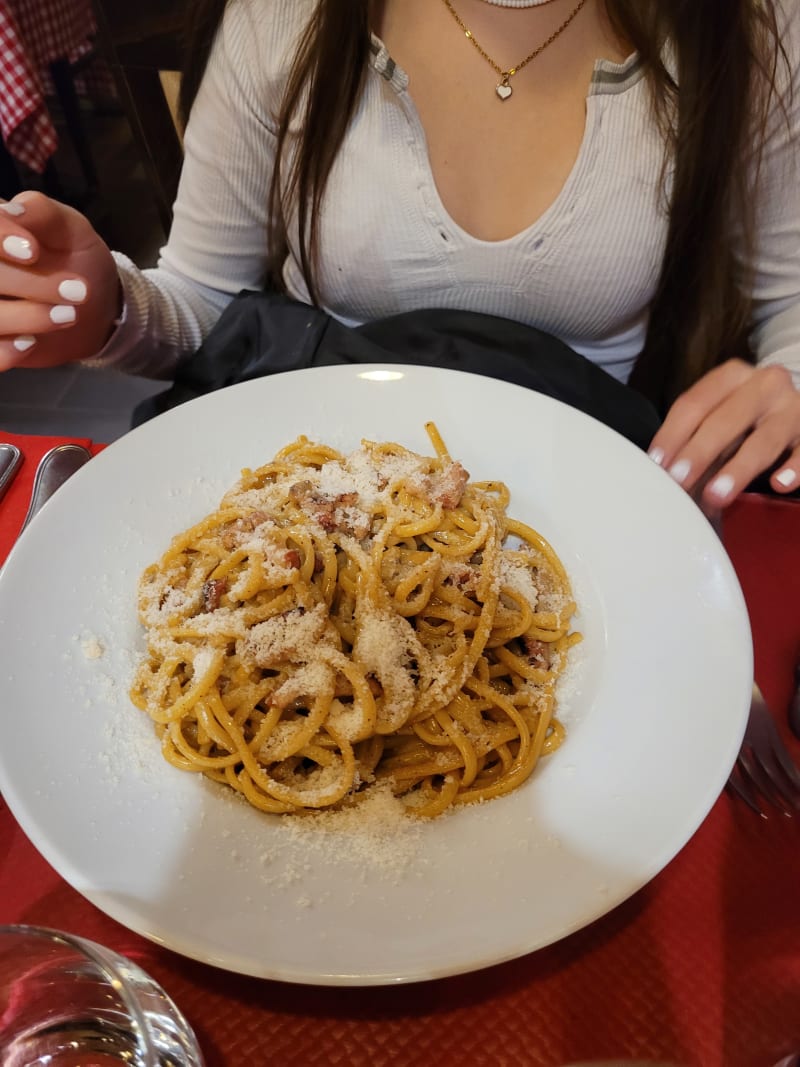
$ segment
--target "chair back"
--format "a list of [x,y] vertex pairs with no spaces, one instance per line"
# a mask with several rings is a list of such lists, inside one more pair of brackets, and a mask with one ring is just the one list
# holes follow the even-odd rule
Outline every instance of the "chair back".
[[115,78],[122,105],[129,121],[151,184],[165,233],[169,231],[183,156],[181,138],[174,108],[175,90],[182,64],[182,38],[186,0],[94,0],[98,29],[98,44],[104,53]]

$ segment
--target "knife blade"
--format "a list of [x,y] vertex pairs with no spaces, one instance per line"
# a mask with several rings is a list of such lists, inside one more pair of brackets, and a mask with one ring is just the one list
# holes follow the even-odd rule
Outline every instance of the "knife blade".
[[22,462],[22,454],[19,448],[8,443],[2,443],[0,446],[0,500],[2,499],[14,478]]
[[54,447],[42,457],[35,473],[31,499],[28,510],[20,530],[21,534],[41,508],[70,476],[92,458],[91,452],[83,446],[75,444],[62,444]]

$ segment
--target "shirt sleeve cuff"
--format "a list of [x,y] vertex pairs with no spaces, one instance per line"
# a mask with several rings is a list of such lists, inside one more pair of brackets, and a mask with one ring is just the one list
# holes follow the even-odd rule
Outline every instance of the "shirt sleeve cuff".
[[117,266],[122,300],[120,313],[113,323],[113,330],[105,344],[95,355],[80,361],[82,366],[103,368],[116,367],[124,369],[125,360],[134,347],[141,339],[142,331],[131,296],[130,273],[139,273],[138,269],[132,261],[121,253],[113,252],[113,256]]

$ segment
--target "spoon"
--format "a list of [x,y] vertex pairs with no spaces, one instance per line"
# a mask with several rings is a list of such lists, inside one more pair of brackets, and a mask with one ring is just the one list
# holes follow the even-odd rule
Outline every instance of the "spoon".
[[20,532],[24,531],[34,516],[61,485],[91,458],[91,453],[85,447],[75,444],[62,444],[54,447],[43,456],[36,470],[30,504]]

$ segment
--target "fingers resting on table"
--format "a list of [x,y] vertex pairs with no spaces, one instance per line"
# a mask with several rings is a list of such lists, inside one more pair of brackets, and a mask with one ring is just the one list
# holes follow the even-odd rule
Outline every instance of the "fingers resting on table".
[[687,490],[696,493],[707,508],[719,508],[727,505],[760,474],[771,469],[770,485],[777,493],[788,493],[800,487],[800,391],[794,385],[790,372],[779,365],[755,367],[741,360],[730,360],[712,370],[676,400],[651,444],[649,455]]

